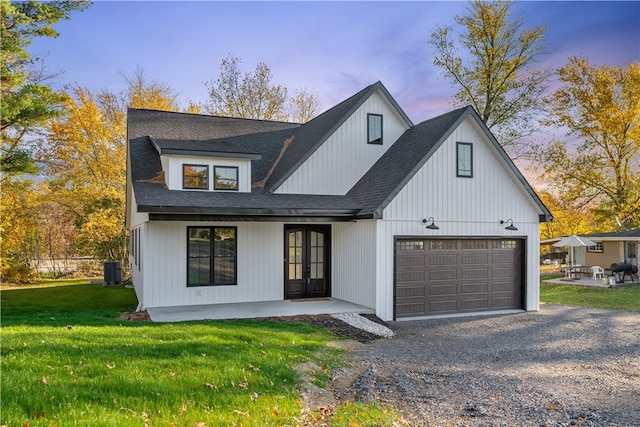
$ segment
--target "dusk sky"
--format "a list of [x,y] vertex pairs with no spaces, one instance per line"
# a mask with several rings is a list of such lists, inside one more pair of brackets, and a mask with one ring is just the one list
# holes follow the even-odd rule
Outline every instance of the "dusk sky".
[[[143,68],[148,79],[165,82],[179,94],[180,105],[185,108],[189,99],[202,104],[208,97],[204,83],[217,77],[221,60],[231,54],[242,59],[244,71],[253,71],[260,61],[272,67],[273,83],[286,85],[292,95],[297,88],[306,88],[319,96],[323,111],[380,79],[412,120],[416,123],[450,110],[453,90],[433,63],[433,49],[427,42],[437,25],[454,25],[454,15],[465,13],[468,2],[417,1],[403,2],[217,2],[213,1],[181,2],[115,2],[96,1],[85,12],[73,14],[70,20],[57,24],[58,39],[35,39],[29,50],[32,55],[44,57],[49,72],[61,72],[52,85],[56,88],[75,83],[96,93],[103,89],[120,92],[125,86],[122,74],[131,75],[137,67]],[[546,40],[551,52],[545,57],[545,63],[555,68],[565,65],[571,56],[584,56],[594,65],[620,65],[640,61],[640,2],[584,2],[518,1],[512,8],[513,16],[524,18],[526,27],[547,26]]]

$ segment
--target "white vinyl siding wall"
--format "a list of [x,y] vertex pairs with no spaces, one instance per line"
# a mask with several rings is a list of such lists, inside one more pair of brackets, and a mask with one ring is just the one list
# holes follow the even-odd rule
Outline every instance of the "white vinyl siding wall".
[[363,221],[333,224],[332,250],[333,258],[332,264],[333,270],[333,279],[332,296],[336,298],[371,308],[375,308],[376,302],[375,284],[376,244],[375,234],[376,230],[376,220],[371,220]]
[[[384,320],[391,320],[393,316],[394,264],[394,236],[428,236],[466,237],[481,236],[525,238],[526,270],[524,279],[527,285],[525,298],[527,310],[537,310],[539,298],[539,209],[498,158],[497,151],[484,142],[485,135],[478,132],[472,120],[468,119],[460,125],[383,211],[383,220],[378,221],[378,250],[376,263],[377,297],[376,314]],[[474,178],[456,178],[456,145],[457,141],[474,143]],[[427,230],[420,220],[433,216],[439,230]],[[498,221],[512,218],[519,231],[508,231]]]
[[[378,92],[373,95],[330,136],[317,151],[313,154],[277,189],[275,193],[306,194],[343,195],[347,193],[408,127],[404,121],[395,113],[384,96]],[[383,114],[383,144],[379,145],[367,143],[367,113]]]
[[[163,155],[161,161],[165,176],[167,187],[171,190],[183,190],[183,165],[205,165],[209,167],[208,176],[209,191],[213,191],[214,185],[214,166],[229,166],[238,168],[238,192],[251,192],[251,161],[243,159],[217,158],[213,157],[193,157],[181,156]],[[204,190],[187,190],[190,191],[206,191]]]
[[[229,223],[225,222],[176,222],[154,221],[141,227],[141,270],[133,275],[136,291],[143,301],[143,308],[179,305],[213,304],[243,302],[283,300],[284,296],[284,223],[252,222]],[[376,306],[375,287],[375,220],[332,224],[332,297],[372,308]],[[237,285],[186,287],[186,262],[187,226],[237,226]]]
[[[145,273],[144,308],[179,305],[210,304],[258,301],[282,300],[284,293],[284,266],[283,262],[284,246],[283,223],[260,223],[242,222],[238,223],[220,222],[173,222],[155,221],[148,224],[148,235],[143,263]],[[192,225],[205,226],[237,226],[237,285],[186,287],[187,257],[186,253],[187,237],[187,227]]]

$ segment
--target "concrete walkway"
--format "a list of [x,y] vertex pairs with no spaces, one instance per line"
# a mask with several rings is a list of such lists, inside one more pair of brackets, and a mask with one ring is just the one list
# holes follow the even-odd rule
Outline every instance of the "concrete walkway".
[[159,307],[148,308],[147,311],[152,321],[157,322],[175,322],[195,320],[231,319],[283,316],[329,314],[346,313],[373,314],[374,310],[369,308],[333,298],[286,300],[259,302],[181,306]]

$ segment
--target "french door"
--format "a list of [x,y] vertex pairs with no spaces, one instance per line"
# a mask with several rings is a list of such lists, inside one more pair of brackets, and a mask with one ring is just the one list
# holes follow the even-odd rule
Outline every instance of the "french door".
[[285,299],[309,298],[330,296],[330,242],[331,230],[330,225],[285,225]]

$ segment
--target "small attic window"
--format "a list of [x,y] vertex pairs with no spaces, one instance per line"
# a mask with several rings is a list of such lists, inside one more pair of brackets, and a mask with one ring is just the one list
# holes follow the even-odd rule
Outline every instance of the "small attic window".
[[457,142],[456,153],[457,177],[473,178],[473,146],[471,143]]
[[383,124],[382,122],[383,116],[378,114],[367,114],[368,125],[367,140],[368,144],[375,144],[382,145],[383,143],[382,133],[383,127],[382,129]]
[[197,165],[183,164],[183,189],[201,189],[208,190],[209,186],[208,184],[209,168],[207,165]]
[[214,169],[214,190],[238,190],[238,167],[215,166]]

